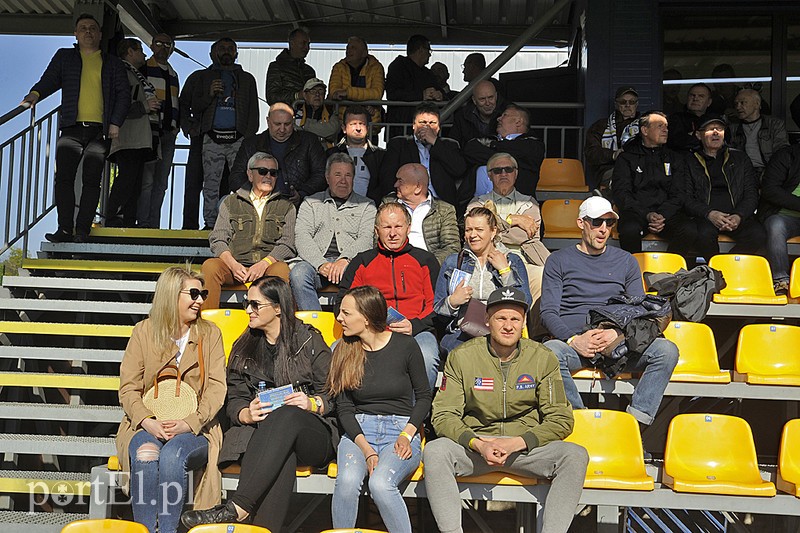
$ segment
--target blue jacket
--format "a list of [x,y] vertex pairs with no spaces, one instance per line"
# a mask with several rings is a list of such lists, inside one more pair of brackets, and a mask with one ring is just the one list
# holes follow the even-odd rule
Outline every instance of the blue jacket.
[[[39,94],[41,100],[62,89],[61,109],[59,113],[59,129],[75,125],[77,120],[82,64],[79,48],[75,44],[73,48],[58,49],[40,79],[31,89]],[[101,73],[103,102],[103,119],[104,133],[107,134],[109,125],[122,126],[128,113],[131,97],[127,72],[121,60],[102,51],[102,69]]]
[[[467,304],[460,306],[458,310],[452,309],[445,299],[449,296],[449,283],[454,271],[457,267],[459,254],[451,254],[444,260],[437,279],[434,297],[434,310],[438,315],[456,318],[448,329],[454,332],[457,328],[457,320],[463,317],[467,309]],[[512,273],[510,284],[525,293],[527,303],[530,307],[532,302],[525,265],[520,257],[514,253],[506,253]],[[487,263],[494,287],[485,291],[483,301],[487,300],[489,295],[494,289],[505,286],[499,273],[491,264]],[[465,272],[472,273],[475,267],[475,255],[465,249],[461,270]]]

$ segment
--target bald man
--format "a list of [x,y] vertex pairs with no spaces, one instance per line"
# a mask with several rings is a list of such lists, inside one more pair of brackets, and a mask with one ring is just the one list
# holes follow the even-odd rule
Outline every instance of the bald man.
[[464,148],[467,142],[472,139],[493,136],[496,132],[496,121],[505,106],[497,104],[499,96],[492,81],[484,80],[476,84],[470,102],[455,112],[452,126],[447,136],[458,141],[460,146]]
[[409,163],[400,167],[396,173],[395,192],[384,198],[383,202],[398,202],[405,206],[411,217],[411,226],[408,237],[411,245],[428,251],[435,256],[440,265],[447,256],[460,251],[460,242],[455,209],[451,204],[434,197],[429,190],[429,176],[424,166],[417,163]]
[[732,139],[730,143],[732,147],[746,152],[758,174],[760,176],[772,155],[781,148],[789,145],[787,134],[784,121],[776,117],[761,115],[762,100],[760,94],[752,89],[742,89],[737,94],[734,101],[738,120],[732,127]]

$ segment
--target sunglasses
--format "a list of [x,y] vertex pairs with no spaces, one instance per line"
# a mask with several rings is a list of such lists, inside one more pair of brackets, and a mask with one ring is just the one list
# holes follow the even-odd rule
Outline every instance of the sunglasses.
[[246,297],[242,302],[242,306],[245,311],[249,311],[251,310],[255,312],[259,311],[261,307],[272,306],[276,305],[272,302],[267,301],[265,304],[257,300],[248,300]]
[[273,177],[277,177],[278,173],[277,169],[262,167],[251,167],[250,170],[254,170],[258,172],[259,175],[264,176],[269,175]]
[[505,174],[509,174],[513,173],[516,169],[516,167],[510,166],[506,166],[502,167],[496,167],[488,170],[491,174],[498,175],[505,173]]
[[180,290],[180,293],[188,294],[193,301],[196,301],[200,296],[203,300],[207,300],[209,292],[206,288],[202,290],[195,288]]
[[612,217],[606,218],[598,218],[584,217],[584,220],[589,222],[593,228],[599,228],[604,222],[607,228],[611,228],[617,223],[617,219]]

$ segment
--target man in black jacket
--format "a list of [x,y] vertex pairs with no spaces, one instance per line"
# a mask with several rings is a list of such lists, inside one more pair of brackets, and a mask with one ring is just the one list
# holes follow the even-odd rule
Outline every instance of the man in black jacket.
[[677,151],[687,151],[701,149],[696,132],[702,128],[698,127],[708,119],[707,112],[712,103],[712,92],[709,86],[704,83],[696,83],[689,88],[685,110],[674,113],[668,117],[669,121],[668,148]]
[[493,136],[496,132],[497,118],[505,107],[505,103],[498,94],[495,86],[490,80],[484,80],[475,85],[470,103],[455,111],[453,118],[453,124],[449,131],[447,136],[458,141],[462,149],[470,139]]
[[612,181],[613,199],[619,210],[619,241],[622,248],[631,253],[642,252],[641,244],[642,236],[651,233],[666,237],[669,233],[669,221],[680,211],[681,203],[677,191],[671,192],[677,154],[664,146],[667,140],[668,126],[666,115],[659,111],[651,111],[642,115],[639,120],[640,133],[627,143],[615,163]]
[[763,226],[753,216],[758,203],[758,185],[750,158],[743,152],[728,148],[724,140],[726,124],[722,117],[713,116],[698,126],[696,134],[701,144],[701,148],[687,156],[679,174],[679,190],[684,191],[683,210],[686,216],[674,221],[670,251],[685,254],[691,251],[696,252],[707,260],[712,256],[719,253],[718,237],[722,232],[736,241],[732,253],[757,253],[763,246],[766,236]]
[[767,236],[767,255],[770,265],[776,294],[787,294],[789,285],[789,261],[787,239],[800,235],[800,145],[794,144],[780,150],[773,155],[766,167],[762,181],[761,196],[758,212],[759,218],[764,224]]
[[247,182],[247,162],[255,152],[265,152],[275,156],[278,162],[279,173],[276,188],[298,206],[304,197],[325,190],[327,185],[325,179],[325,154],[317,136],[308,132],[294,130],[294,112],[286,103],[279,102],[271,106],[267,118],[268,130],[244,139],[238,152],[230,174],[230,187],[234,193]]
[[457,207],[462,196],[459,192],[458,185],[467,167],[459,149],[458,143],[448,138],[440,137],[439,107],[431,103],[421,103],[416,109],[413,121],[413,135],[392,138],[387,145],[387,152],[380,170],[380,188],[382,197],[394,191],[394,185],[399,168],[408,163],[420,163],[428,169],[433,196]]
[[[80,14],[77,19],[74,34],[77,40],[75,47],[58,49],[42,76],[21,103],[32,105],[62,89],[59,119],[60,134],[56,147],[55,203],[58,215],[58,230],[44,235],[47,240],[53,242],[85,241],[88,237],[100,195],[100,184],[110,140],[117,138],[130,106],[130,86],[125,68],[121,60],[100,50],[101,34],[99,23],[90,14]],[[78,167],[83,160],[82,189],[78,214],[74,220],[75,198],[74,185]]]
[[468,164],[472,165],[473,169],[465,180],[462,187],[468,199],[491,192],[493,186],[486,170],[486,164],[490,157],[500,152],[510,154],[519,162],[518,177],[515,187],[521,193],[535,198],[536,187],[539,179],[539,170],[545,155],[545,145],[529,131],[530,115],[526,109],[511,102],[497,119],[497,135],[478,139],[473,139],[465,145],[463,152]]
[[344,138],[334,146],[328,149],[326,153],[326,158],[335,153],[346,153],[353,158],[355,165],[355,174],[353,184],[353,191],[372,200],[377,205],[381,199],[381,194],[379,182],[380,177],[379,172],[385,153],[384,149],[374,145],[368,139],[370,115],[367,109],[359,105],[353,105],[346,108],[342,125]]

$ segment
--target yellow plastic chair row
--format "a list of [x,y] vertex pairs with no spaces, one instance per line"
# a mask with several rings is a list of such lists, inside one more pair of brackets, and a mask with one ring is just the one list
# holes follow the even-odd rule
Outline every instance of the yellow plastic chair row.
[[539,173],[540,175],[537,185],[537,191],[557,191],[580,192],[588,192],[588,187],[585,182],[585,178],[582,163],[578,160],[574,159],[552,158],[545,158],[541,164]]

